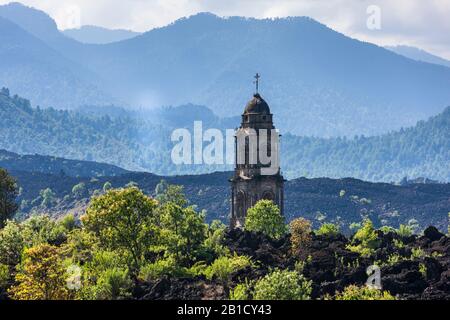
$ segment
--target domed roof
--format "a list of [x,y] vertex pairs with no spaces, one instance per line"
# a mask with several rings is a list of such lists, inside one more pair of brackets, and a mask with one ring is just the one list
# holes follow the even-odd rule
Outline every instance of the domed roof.
[[250,100],[246,106],[244,113],[245,114],[249,113],[270,114],[270,109],[268,105],[264,99],[258,94],[258,93],[254,95],[252,100]]

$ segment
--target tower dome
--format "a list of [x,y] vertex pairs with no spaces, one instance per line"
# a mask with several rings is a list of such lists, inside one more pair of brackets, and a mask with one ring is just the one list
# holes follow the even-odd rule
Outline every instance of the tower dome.
[[258,94],[260,93],[256,93],[255,95],[254,93],[253,99],[248,102],[244,111],[244,114],[270,114],[270,109],[268,105],[264,99]]

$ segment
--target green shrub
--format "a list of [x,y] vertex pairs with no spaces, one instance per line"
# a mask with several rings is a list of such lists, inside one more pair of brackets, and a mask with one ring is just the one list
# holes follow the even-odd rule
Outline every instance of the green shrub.
[[10,279],[9,267],[8,266],[4,264],[0,264],[0,288],[5,288],[7,285]]
[[244,283],[242,283],[237,285],[234,289],[230,289],[230,293],[229,298],[231,300],[250,300],[250,294],[251,290],[250,286],[248,282]]
[[204,242],[204,248],[208,251],[212,253],[214,257],[228,255],[229,251],[227,247],[223,245],[223,241],[225,234],[226,227],[221,221],[215,220],[209,225],[207,232],[207,236]]
[[397,233],[400,237],[408,237],[412,235],[413,234],[413,230],[411,226],[407,225],[404,225],[402,223],[396,231]]
[[335,299],[338,300],[396,300],[388,291],[383,291],[366,287],[359,287],[355,285],[351,285],[346,287],[343,292],[337,293]]
[[356,252],[363,256],[371,256],[379,245],[379,242],[377,234],[373,226],[373,223],[368,219],[363,222],[363,226],[356,232],[352,240],[352,244],[348,245],[347,249],[353,252]]
[[331,223],[323,223],[319,229],[315,231],[316,235],[318,235],[335,236],[339,234],[340,230],[339,226],[335,224]]
[[130,297],[130,290],[132,286],[132,282],[129,276],[128,270],[124,269],[112,268],[113,269],[108,269],[102,272],[99,277],[96,285],[94,290],[95,290],[96,299],[107,300],[113,300],[126,298]]
[[379,229],[382,233],[383,231],[383,234],[394,233],[396,232],[396,229],[390,226],[383,226]]
[[74,215],[72,214],[67,214],[59,220],[59,224],[64,227],[65,230],[69,232],[76,228],[76,220]]
[[412,249],[411,260],[420,259],[426,257],[427,255],[424,251],[424,250],[419,247],[418,248],[414,248]]
[[303,247],[308,247],[310,244],[312,239],[311,234],[312,230],[311,226],[311,222],[303,218],[298,218],[291,221],[290,225],[291,239],[291,243],[294,253]]
[[295,271],[281,270],[276,270],[256,282],[254,290],[254,300],[306,300],[310,299],[310,295],[312,290],[311,285],[312,282],[307,280],[301,275]]
[[205,276],[210,280],[216,278],[222,281],[228,281],[233,273],[250,266],[252,266],[252,262],[250,258],[246,256],[239,256],[235,254],[232,257],[224,256],[217,258],[211,265],[206,268],[205,272]]
[[256,205],[248,210],[245,222],[245,230],[253,232],[260,232],[274,239],[278,239],[285,235],[287,231],[286,226],[284,222],[284,218],[281,214],[279,208],[272,201],[266,200],[261,200],[256,203]]
[[[156,262],[152,263],[145,264],[140,270],[139,277],[145,281],[149,281],[158,279],[166,275],[174,277],[182,277],[190,275],[188,271],[184,268],[178,265],[175,258],[172,256],[166,258],[157,260]],[[193,269],[192,272],[197,272],[197,270]]]

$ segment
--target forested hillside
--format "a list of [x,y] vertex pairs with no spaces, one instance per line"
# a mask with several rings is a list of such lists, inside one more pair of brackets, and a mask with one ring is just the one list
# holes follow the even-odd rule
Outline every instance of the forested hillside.
[[447,107],[444,112],[426,121],[420,121],[416,126],[380,136],[372,137],[357,136],[353,139],[340,138],[326,139],[286,135],[283,139],[283,165],[288,176],[297,176],[301,174],[314,177],[356,177],[364,180],[375,181],[399,181],[404,177],[425,177],[441,181],[450,181],[450,107]]
[[[161,109],[151,112],[128,112],[124,110],[112,108],[114,116],[108,116],[108,108],[90,109],[80,112],[33,108],[27,100],[9,94],[8,89],[3,89],[0,94],[0,148],[21,154],[40,154],[79,160],[97,161],[116,165],[129,170],[147,171],[165,175],[201,173],[230,170],[231,166],[186,165],[178,166],[174,165],[171,159],[171,150],[174,144],[170,140],[172,130],[176,128],[191,128],[194,120],[202,120],[205,128],[233,128],[240,123],[238,118],[221,119],[205,107],[190,105]],[[450,108],[447,108],[443,113],[426,121],[419,122],[416,126],[377,137],[368,137],[360,136],[353,139],[337,138],[328,139],[309,137],[299,137],[289,134],[282,136],[282,169],[287,178],[304,177],[330,177],[334,178],[351,177],[372,181],[398,182],[405,176],[411,178],[424,177],[439,181],[450,181]],[[179,113],[187,116],[182,119],[178,118]]]
[[[159,109],[154,111],[137,111],[131,112],[118,108],[87,108],[78,112],[49,109],[32,108],[27,100],[9,94],[8,89],[3,89],[0,94],[0,148],[21,154],[40,154],[79,160],[97,161],[115,165],[129,170],[146,171],[164,175],[189,174],[230,170],[232,166],[216,165],[174,165],[171,159],[171,151],[173,144],[170,138],[172,130],[176,128],[191,128],[195,119],[203,121],[204,128],[233,128],[240,124],[240,118],[219,118],[206,107],[191,105]],[[329,177],[336,178],[351,177],[372,181],[398,182],[406,176],[410,178],[424,177],[439,181],[450,181],[450,108],[447,108],[443,113],[428,120],[419,122],[416,126],[376,137],[359,136],[353,139],[341,138],[328,139],[309,137],[299,137],[289,134],[284,135],[282,139],[282,168],[286,178],[304,177]]]

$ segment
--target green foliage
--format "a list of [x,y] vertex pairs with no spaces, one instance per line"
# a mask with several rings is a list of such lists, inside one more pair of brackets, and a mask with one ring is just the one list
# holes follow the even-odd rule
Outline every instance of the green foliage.
[[136,188],[128,188],[130,189],[110,190],[104,195],[92,199],[90,204],[81,220],[86,229],[95,233],[103,247],[113,250],[118,250],[131,257],[130,267],[134,270],[138,270],[143,258],[144,254],[149,247],[155,240],[155,232],[154,228],[156,209],[156,201],[144,195],[141,191]]
[[318,230],[315,231],[316,235],[337,236],[340,232],[340,228],[338,225],[331,223],[323,223]]
[[419,271],[425,279],[427,276],[427,268],[425,264],[424,263],[420,263],[419,266]]
[[62,245],[62,251],[65,255],[70,257],[74,263],[84,264],[91,260],[99,251],[99,240],[92,231],[90,232],[84,229],[73,229],[68,235],[67,241]]
[[40,191],[40,196],[42,199],[41,205],[44,207],[48,208],[55,204],[56,202],[56,195],[50,188],[46,188],[46,189]]
[[407,225],[404,225],[402,223],[396,231],[397,233],[400,237],[408,237],[412,235],[413,234],[413,230],[411,226]]
[[13,217],[18,207],[17,203],[15,201],[18,194],[18,189],[15,181],[8,173],[4,168],[0,168],[0,225],[0,229],[3,228],[7,220]]
[[312,282],[307,280],[301,275],[295,271],[281,270],[275,270],[256,282],[254,289],[254,300],[309,300],[312,290],[311,286]]
[[218,258],[209,266],[208,266],[204,272],[206,277],[210,280],[214,278],[225,282],[229,280],[233,273],[245,268],[252,266],[252,262],[250,258],[246,256],[239,256],[235,254],[232,257],[224,256]]
[[112,269],[107,269],[100,273],[97,283],[93,288],[93,290],[95,293],[95,298],[102,300],[111,300],[122,299],[130,297],[131,295],[130,291],[132,286],[132,282],[130,278],[129,273],[127,269],[111,268]]
[[[169,256],[168,258],[160,259],[153,263],[148,263],[141,267],[139,275],[140,278],[145,281],[155,280],[160,278],[163,276],[181,277],[190,275],[190,272],[186,269],[182,267],[178,264],[176,260],[173,256]],[[192,269],[192,273],[198,272],[198,270]]]
[[351,251],[356,252],[363,256],[371,256],[379,245],[378,237],[375,229],[371,220],[367,219],[363,222],[363,226],[357,231],[352,240],[352,244],[346,247]]
[[245,230],[253,232],[260,232],[274,239],[278,239],[285,235],[287,231],[283,216],[280,213],[279,209],[272,201],[268,200],[260,200],[253,207],[248,210],[245,222]]
[[108,181],[104,183],[103,188],[103,192],[105,193],[112,189],[112,184]]
[[411,259],[413,260],[417,259],[421,259],[427,256],[427,255],[424,251],[424,250],[419,247],[412,249]]
[[396,233],[396,229],[390,226],[382,226],[379,230],[385,234],[392,233]]
[[10,271],[8,266],[4,264],[0,264],[0,289],[5,288],[8,284],[10,280]]
[[160,236],[160,241],[162,245],[164,245],[168,254],[173,254],[179,263],[186,261],[194,261],[196,254],[201,247],[206,238],[206,234],[207,228],[204,222],[204,213],[197,213],[193,207],[183,207],[172,202],[166,202],[160,210],[160,223],[161,227]]
[[311,234],[312,232],[311,222],[303,218],[298,218],[293,220],[292,220],[289,226],[290,228],[291,238],[290,238],[293,252],[296,252],[302,248],[310,245],[312,238]]
[[86,184],[82,182],[78,184],[72,187],[72,193],[75,197],[79,198],[83,197],[86,193],[87,192],[86,185]]
[[351,285],[346,287],[343,292],[336,294],[335,299],[338,300],[396,300],[388,291],[383,291],[366,287],[359,287],[355,285]]
[[208,228],[207,236],[204,242],[204,246],[206,251],[211,252],[215,256],[223,256],[228,254],[229,250],[222,243],[225,235],[226,225],[222,223],[222,222],[218,220],[213,220]]
[[23,226],[15,221],[8,221],[5,227],[0,230],[0,263],[8,266],[13,267],[20,263],[23,251],[27,243],[29,243],[24,237]]
[[21,267],[15,277],[15,285],[8,290],[9,294],[15,299],[22,300],[54,300],[69,299],[70,295],[66,287],[66,273],[56,247],[45,244],[43,244],[24,250],[25,258]]
[[75,229],[76,225],[76,219],[74,215],[72,214],[68,214],[64,216],[58,221],[61,226],[68,232],[69,232]]
[[230,289],[229,298],[231,300],[250,300],[251,291],[251,287],[250,283],[247,281],[243,283],[237,285],[232,289]]

